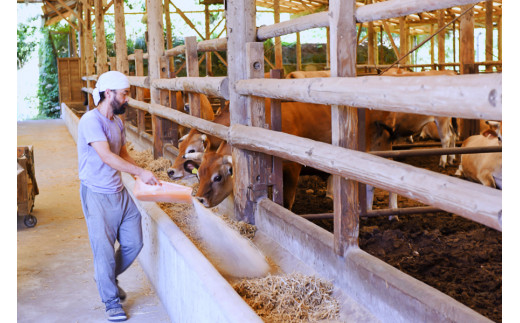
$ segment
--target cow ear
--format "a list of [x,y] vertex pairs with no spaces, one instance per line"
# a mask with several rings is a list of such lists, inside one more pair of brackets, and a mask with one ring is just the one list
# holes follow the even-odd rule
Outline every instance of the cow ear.
[[201,137],[202,142],[205,143],[207,140],[207,135],[206,134],[202,134]]
[[187,138],[189,134],[187,134],[183,136],[178,140],[179,143],[186,139]]
[[224,155],[223,159],[223,163],[227,164],[231,164],[232,166],[232,156],[230,155]]

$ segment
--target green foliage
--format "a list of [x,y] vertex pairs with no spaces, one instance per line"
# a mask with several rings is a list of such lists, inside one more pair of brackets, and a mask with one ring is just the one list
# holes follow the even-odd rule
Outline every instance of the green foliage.
[[58,25],[49,27],[45,27],[41,29],[42,38],[40,43],[39,52],[39,78],[38,91],[37,95],[39,100],[39,118],[58,118],[60,113],[59,106],[59,90],[57,64],[57,57],[69,57],[68,38],[69,26]]
[[37,43],[38,42],[29,40],[35,35],[36,27],[27,24],[19,23],[17,27],[17,69],[21,69],[28,61]]

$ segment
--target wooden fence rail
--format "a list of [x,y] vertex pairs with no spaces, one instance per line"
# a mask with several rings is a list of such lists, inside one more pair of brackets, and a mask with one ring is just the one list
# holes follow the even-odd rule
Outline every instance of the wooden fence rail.
[[502,120],[502,73],[483,75],[433,76],[413,77],[370,76],[350,78],[335,77],[327,78],[291,79],[257,79],[241,80],[236,83],[236,89],[239,94],[273,98],[278,99],[329,105],[347,105],[356,107],[398,112],[414,113],[427,115],[479,119]]

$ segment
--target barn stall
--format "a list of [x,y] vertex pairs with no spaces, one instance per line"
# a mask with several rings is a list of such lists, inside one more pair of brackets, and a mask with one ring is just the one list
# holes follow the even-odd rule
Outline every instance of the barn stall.
[[[111,68],[128,74],[129,61],[135,63],[135,75],[129,77],[137,95],[129,104],[136,110],[127,114],[127,136],[140,151],[151,148],[154,160],[165,156],[171,160],[177,155],[177,125],[194,128],[226,140],[233,145],[234,205],[220,207],[220,212],[255,225],[257,234],[253,241],[285,273],[296,271],[317,275],[333,282],[341,304],[340,319],[362,321],[485,321],[489,319],[448,296],[400,271],[359,248],[360,221],[371,214],[364,207],[364,183],[392,192],[428,206],[409,210],[385,210],[379,214],[432,212],[442,210],[489,228],[493,232],[501,233],[501,192],[481,185],[414,167],[364,152],[364,119],[371,109],[465,118],[464,137],[474,133],[479,119],[501,120],[501,82],[501,61],[475,62],[472,48],[475,17],[484,14],[486,26],[493,30],[495,2],[480,3],[478,8],[470,1],[404,2],[390,1],[364,4],[353,1],[330,2],[327,10],[269,26],[255,27],[255,1],[228,2],[226,11],[227,37],[197,42],[195,37],[187,37],[184,45],[164,50],[162,15],[167,7],[160,0],[147,3],[148,27],[148,53],[137,52],[127,57],[124,47],[124,19],[122,1],[114,1],[116,24],[116,48],[120,49],[114,60],[103,55],[103,37],[99,37],[96,46],[98,53],[96,67],[94,63],[91,20],[86,18],[81,24],[80,43],[85,45],[84,93],[90,93],[98,75]],[[240,297],[223,277],[162,209],[154,203],[138,201],[143,213],[145,246],[139,260],[174,321],[192,320],[233,321],[257,321],[261,319]],[[430,68],[447,68],[456,66],[460,75],[450,79],[440,76],[424,78],[369,76],[357,75],[390,67],[374,64],[356,65],[357,24],[380,25],[385,30],[397,27],[404,34],[413,30],[411,20],[398,17],[429,17],[432,31],[434,20],[438,23],[439,39],[443,33],[444,15],[451,13],[460,23],[460,62],[444,64],[443,51],[439,48],[438,64],[430,64]],[[328,27],[330,34],[328,41],[331,78],[294,80],[263,79],[265,58],[261,41],[315,27]],[[334,199],[332,213],[324,216],[334,220],[330,233],[281,206],[280,158],[294,161],[334,175]],[[273,98],[273,111],[282,100],[324,104],[332,106],[332,144],[318,142],[266,129],[262,96]],[[200,119],[200,100],[197,93],[229,100],[231,127],[225,127]],[[197,52],[227,51],[228,77],[199,77]],[[82,17],[90,17],[94,11],[96,22],[103,22],[103,2],[82,2],[77,4]],[[185,53],[187,77],[173,77],[171,58]],[[190,115],[177,111],[174,97],[176,90],[189,93]],[[61,109],[73,136],[80,116],[64,104]],[[409,44],[400,36],[400,65],[405,66]],[[143,87],[151,90],[150,102],[144,102]],[[124,176],[125,185],[131,189],[134,184],[132,177]],[[279,9],[289,2],[275,1],[271,5]],[[486,66],[487,73],[476,74],[478,65]],[[102,23],[96,23],[96,34],[103,34]],[[148,60],[148,75],[144,76],[143,60]],[[276,67],[281,67],[281,56],[277,55]],[[369,62],[374,63],[374,56],[369,49]]]

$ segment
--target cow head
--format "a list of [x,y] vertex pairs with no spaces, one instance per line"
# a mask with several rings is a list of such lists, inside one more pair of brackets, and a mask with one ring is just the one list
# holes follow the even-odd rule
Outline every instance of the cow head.
[[195,196],[204,206],[208,208],[213,207],[219,204],[228,196],[233,193],[232,160],[231,155],[223,154],[216,152],[208,152],[203,155],[201,163],[197,173],[199,180],[199,188]]
[[[193,168],[191,169],[185,167],[185,162],[191,159],[186,158],[186,154],[199,153],[203,153],[208,146],[209,142],[207,135],[201,133],[195,129],[191,129],[189,133],[183,137],[179,139],[179,152],[171,167],[167,171],[169,178],[174,179],[181,179],[179,178],[194,176],[192,172]],[[192,166],[196,168],[197,163],[193,162]]]
[[500,121],[495,121],[487,120],[486,123],[489,127],[495,134],[497,136],[500,143],[502,142],[502,122]]

